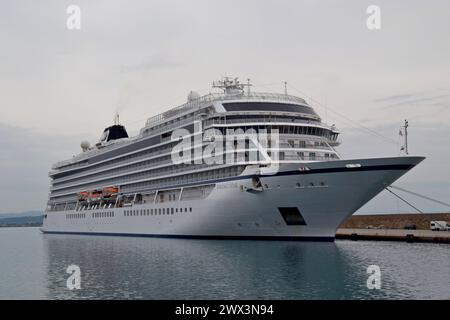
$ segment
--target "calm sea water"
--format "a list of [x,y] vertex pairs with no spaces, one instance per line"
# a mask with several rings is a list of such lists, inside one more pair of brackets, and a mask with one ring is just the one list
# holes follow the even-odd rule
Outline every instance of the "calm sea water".
[[[339,241],[332,243],[252,241],[219,241],[172,239],[85,236],[42,235],[37,228],[0,228],[0,299],[226,299],[446,299],[450,298],[450,244],[410,244],[393,242]],[[66,282],[69,275],[65,271],[70,264],[77,264],[81,270],[81,290],[67,290]],[[367,290],[367,267],[374,264],[381,267],[381,290]]]

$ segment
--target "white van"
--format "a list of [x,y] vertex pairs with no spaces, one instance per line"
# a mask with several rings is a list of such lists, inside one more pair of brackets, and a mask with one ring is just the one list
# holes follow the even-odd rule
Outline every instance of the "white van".
[[450,224],[445,221],[431,221],[430,224],[430,229],[433,231],[446,231],[450,230]]

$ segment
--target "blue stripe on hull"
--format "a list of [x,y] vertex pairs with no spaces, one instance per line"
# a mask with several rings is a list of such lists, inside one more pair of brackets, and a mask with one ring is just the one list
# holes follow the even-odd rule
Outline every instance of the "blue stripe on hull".
[[212,235],[189,235],[149,234],[116,233],[82,232],[75,232],[53,231],[45,231],[41,230],[42,233],[47,234],[85,235],[94,236],[109,236],[132,237],[164,238],[187,239],[221,240],[270,240],[297,241],[305,241],[328,242],[333,242],[335,239],[335,237],[319,237],[297,236],[234,236]]

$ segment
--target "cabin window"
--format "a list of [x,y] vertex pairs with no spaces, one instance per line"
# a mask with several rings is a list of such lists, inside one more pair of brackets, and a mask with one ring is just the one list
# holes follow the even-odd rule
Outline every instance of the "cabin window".
[[277,111],[292,112],[310,114],[315,114],[314,110],[311,107],[294,104],[277,103],[263,102],[247,102],[245,103],[224,103],[223,105],[227,111],[231,112],[232,111]]

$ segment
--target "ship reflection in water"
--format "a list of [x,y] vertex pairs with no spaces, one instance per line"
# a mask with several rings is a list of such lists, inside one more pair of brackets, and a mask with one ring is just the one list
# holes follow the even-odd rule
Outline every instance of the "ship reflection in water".
[[[140,299],[362,299],[395,298],[450,298],[448,279],[441,276],[450,272],[449,245],[412,244],[385,242],[360,242],[340,241],[329,243],[260,241],[213,241],[199,240],[84,236],[41,235],[44,245],[44,253],[47,271],[47,298]],[[367,285],[367,267],[374,264],[380,266],[382,273],[382,290],[368,290]],[[73,263],[81,268],[81,290],[68,290],[66,286],[67,275],[66,270]]]

